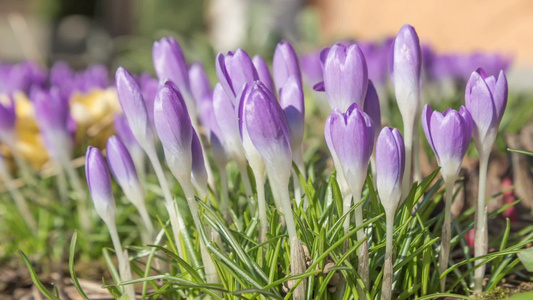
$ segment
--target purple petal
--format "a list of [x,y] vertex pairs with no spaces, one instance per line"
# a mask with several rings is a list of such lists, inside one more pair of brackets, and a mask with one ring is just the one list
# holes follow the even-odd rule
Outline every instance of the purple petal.
[[253,57],[253,63],[257,72],[260,81],[273,93],[275,93],[274,86],[270,72],[270,71],[267,65],[264,60],[260,55],[257,55]]

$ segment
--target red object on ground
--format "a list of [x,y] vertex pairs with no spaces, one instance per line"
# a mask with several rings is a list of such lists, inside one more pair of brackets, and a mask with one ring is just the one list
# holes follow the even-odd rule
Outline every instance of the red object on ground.
[[[502,180],[502,190],[503,190],[509,189],[508,191],[504,192],[503,195],[505,205],[510,204],[516,201],[516,197],[514,193],[514,189],[510,189],[513,185],[513,182],[511,178],[507,177]],[[511,222],[517,222],[519,218],[518,209],[516,205],[506,209],[503,213],[503,216],[510,219]]]

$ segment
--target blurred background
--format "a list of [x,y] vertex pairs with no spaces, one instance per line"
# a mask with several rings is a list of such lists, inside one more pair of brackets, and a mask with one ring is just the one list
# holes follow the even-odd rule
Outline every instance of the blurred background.
[[95,63],[102,63],[113,69],[122,64],[135,72],[146,71],[152,72],[151,49],[153,41],[164,36],[173,36],[181,42],[190,61],[202,59],[209,69],[216,52],[232,50],[238,47],[270,57],[277,42],[282,38],[296,44],[297,51],[304,53],[341,39],[354,39],[374,41],[394,36],[402,24],[409,23],[416,28],[422,43],[430,46],[437,52],[471,53],[477,51],[500,53],[513,61],[512,83],[517,88],[527,88],[531,86],[523,74],[533,66],[533,2],[525,0],[495,1],[461,1],[385,0],[381,1],[359,0],[171,0],[0,0],[0,62],[9,63],[30,60],[47,67],[59,60],[64,60],[76,68],[82,68]]

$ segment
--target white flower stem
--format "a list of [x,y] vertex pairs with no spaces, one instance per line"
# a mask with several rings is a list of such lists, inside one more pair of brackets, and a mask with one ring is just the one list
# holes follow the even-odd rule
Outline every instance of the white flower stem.
[[229,212],[229,205],[228,178],[225,166],[219,166],[220,181],[221,187],[221,195],[220,193],[221,201],[219,207],[220,205],[220,210],[225,218],[228,220],[230,215]]
[[[172,195],[171,195],[167,180],[165,176],[161,165],[156,153],[155,147],[146,147],[145,151],[153,167],[162,190],[165,199],[167,211],[168,211],[171,225],[173,232],[176,245],[180,257],[185,257],[183,251],[183,246],[181,242],[180,234],[184,234],[183,235],[184,240],[187,244],[188,234],[185,228],[184,222],[179,211],[176,207]],[[198,266],[199,262],[195,260],[195,265]],[[196,255],[192,255],[193,261],[195,258]]]
[[[357,231],[357,241],[364,241],[358,249],[358,273],[362,279],[364,284],[368,289],[369,285],[369,268],[368,247],[368,243],[365,239],[366,235],[363,227]],[[362,225],[364,220],[363,215],[363,208],[362,204],[355,208],[355,226],[357,227]],[[355,186],[351,189],[354,199],[360,199],[356,204],[365,199],[361,199],[362,185],[359,186]],[[360,299],[366,299],[365,295],[362,288],[358,285],[358,294],[360,295]]]
[[[200,249],[206,277],[207,283],[220,283],[220,279],[218,275],[216,267],[212,258],[208,252],[203,239],[199,233]],[[186,180],[180,180],[186,199],[196,227],[199,232],[202,227],[199,216],[198,207],[194,194],[194,188],[191,182]]]
[[297,206],[300,206],[300,204],[302,200],[302,191],[301,184],[300,184],[297,172],[293,169],[292,172],[293,185],[295,201]]
[[[133,195],[129,195],[130,199],[130,201],[137,209],[138,210],[142,220],[144,224],[145,230],[151,241],[155,238],[155,232],[153,224],[148,213],[144,199],[144,195],[138,194],[131,194]],[[126,193],[127,196],[132,193]]]
[[265,186],[265,176],[262,174],[254,174],[255,178],[256,185],[257,197],[259,216],[260,227],[259,236],[259,242],[262,243],[266,241],[266,234],[268,231],[268,222],[266,208],[265,189],[264,184]]
[[[271,180],[271,184],[274,184],[273,188],[277,189],[279,193],[282,208],[285,219],[290,242],[291,262],[291,272],[293,276],[305,272],[306,268],[305,264],[305,260],[301,243],[298,238],[293,215],[287,183],[283,184]],[[306,282],[304,279],[295,290],[293,294],[293,299],[305,299]]]
[[[488,167],[489,155],[482,152],[480,152],[479,182],[477,205],[475,215],[475,256],[478,257],[487,254],[488,248],[488,239],[486,205],[485,198],[486,200],[486,188]],[[474,289],[475,293],[481,293],[483,286],[483,282],[486,266],[484,265],[475,270],[474,279]],[[479,264],[483,260],[477,260],[474,264]]]
[[419,133],[417,125],[413,130],[413,148],[412,152],[413,162],[413,181],[415,181],[420,182],[422,178],[420,164],[420,156],[419,137]]
[[37,229],[37,225],[36,221],[27,204],[26,200],[20,192],[14,183],[12,177],[6,169],[0,169],[0,174],[9,192],[14,200],[17,207],[29,228],[33,231]]
[[[448,267],[449,255],[450,251],[451,231],[451,207],[453,199],[453,189],[456,178],[454,175],[444,179],[446,187],[445,194],[445,202],[444,221],[442,227],[441,246],[439,260],[439,273],[442,274]],[[446,280],[446,275],[440,281],[441,292],[444,292],[445,288]]]
[[394,211],[389,211],[391,212],[386,212],[386,247],[384,267],[384,271],[382,289],[381,300],[388,300],[392,299],[392,294],[393,272],[393,241],[394,219]]
[[405,199],[409,193],[410,187],[411,189],[412,179],[411,169],[412,167],[412,160],[413,138],[413,121],[410,120],[406,122],[404,119],[404,136],[405,158],[405,166],[403,179],[402,186],[402,199]]
[[[121,282],[128,278],[131,278],[131,274],[124,274],[129,269],[125,264],[129,264],[129,260],[126,260],[120,241],[117,230],[116,226],[113,219],[113,222],[106,222],[112,241],[117,257]],[[133,285],[127,285],[123,287],[125,291],[130,298],[131,299],[135,299],[135,294],[133,289]]]

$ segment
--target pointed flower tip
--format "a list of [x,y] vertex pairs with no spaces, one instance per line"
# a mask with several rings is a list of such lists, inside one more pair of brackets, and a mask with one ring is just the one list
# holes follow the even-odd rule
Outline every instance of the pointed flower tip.
[[103,157],[99,149],[89,146],[86,153],[86,162],[85,167],[86,177],[90,193],[98,215],[106,222],[114,221],[115,209],[115,205],[113,197],[111,180],[107,166]]

